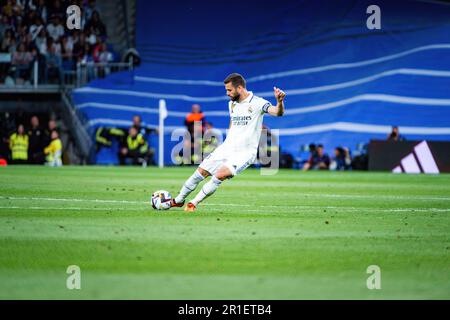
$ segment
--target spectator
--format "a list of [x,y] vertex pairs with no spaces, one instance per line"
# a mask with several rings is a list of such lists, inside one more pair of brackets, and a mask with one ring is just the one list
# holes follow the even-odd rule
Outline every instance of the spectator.
[[84,11],[85,21],[89,21],[90,20],[92,15],[94,11],[97,11],[96,2],[95,0],[90,0],[86,3],[88,4],[84,6]]
[[45,5],[45,0],[38,0],[38,3],[36,9],[37,15],[45,22],[47,22],[47,9]]
[[11,154],[12,163],[17,164],[26,164],[28,159],[28,154],[29,140],[28,135],[25,134],[25,130],[23,125],[19,124],[18,128],[16,133],[12,134],[9,140],[9,143]]
[[[25,3],[23,3],[23,6],[25,9],[22,16],[24,25],[26,25],[28,29],[35,23],[37,17],[38,17],[35,11],[33,10],[29,10],[26,6],[28,5]],[[25,0],[21,1],[24,2],[25,2]]]
[[6,5],[3,6],[2,10],[2,14],[8,17],[12,17],[13,13],[13,6],[14,8],[13,1],[11,0],[7,0]]
[[102,63],[107,63],[112,62],[114,58],[112,53],[108,50],[107,44],[103,42],[101,45],[99,57],[99,62]]
[[392,129],[391,133],[388,135],[387,140],[390,141],[402,141],[406,140],[399,132],[399,128],[397,126],[393,126]]
[[82,60],[85,54],[86,43],[85,38],[85,34],[80,32],[79,37],[78,34],[73,35],[75,36],[74,41],[73,55],[74,63],[76,64]]
[[35,44],[38,49],[40,54],[45,56],[47,53],[47,38],[46,31],[43,27],[35,39]]
[[146,166],[152,155],[147,142],[145,140],[142,134],[138,133],[137,129],[134,127],[129,128],[129,133],[126,139],[123,143],[120,149],[119,156],[119,161],[121,165],[125,165],[127,162],[127,160],[131,160],[132,165],[139,165]]
[[23,43],[19,44],[18,50],[14,53],[12,61],[12,63],[15,67],[15,75],[16,79],[18,78],[29,79],[30,75],[31,67],[31,63],[33,59],[31,52],[27,51],[26,50],[25,45],[26,44]]
[[71,36],[63,36],[61,39],[61,48],[62,58],[65,60],[72,60],[73,50],[74,46],[73,39]]
[[24,40],[25,50],[28,52],[33,52],[34,50],[36,51],[38,50],[37,46],[36,46],[31,34],[29,33],[25,36]]
[[349,149],[344,147],[338,147],[334,149],[335,156],[330,165],[330,170],[350,170],[351,168],[351,164],[352,160],[351,158]]
[[51,6],[49,6],[49,16],[52,18],[58,18],[59,20],[63,20],[65,16],[65,9],[62,7],[61,2],[60,0],[53,0],[53,5]]
[[38,17],[35,19],[35,23],[30,27],[29,31],[32,37],[33,41],[37,38],[41,31],[45,30],[45,28],[43,24],[42,18]]
[[6,53],[14,53],[16,50],[16,41],[14,35],[14,33],[12,29],[7,29],[5,32],[1,45],[0,51]]
[[330,163],[330,159],[329,157],[324,151],[323,145],[319,144],[316,148],[315,154],[312,155],[308,161],[304,164],[303,169],[305,171],[313,169],[314,170],[328,170],[329,168]]
[[11,29],[11,25],[10,25],[8,17],[5,15],[1,15],[0,20],[1,21],[0,26],[0,42],[1,44],[5,36],[6,31],[10,29]]
[[89,30],[98,37],[104,39],[107,35],[105,24],[101,21],[98,11],[93,11],[91,18],[87,23],[85,27],[88,31]]
[[56,167],[62,166],[62,143],[60,139],[59,140],[59,135],[57,131],[55,130],[54,129],[51,133],[50,138],[51,136],[51,141],[49,145],[44,149],[44,153],[47,155],[46,158],[46,165],[53,166],[58,166]]
[[64,28],[61,24],[60,18],[58,16],[51,18],[51,22],[47,27],[47,32],[50,37],[55,41],[59,40],[60,37],[64,35]]
[[93,32],[93,28],[86,28],[85,31],[86,36],[86,40],[90,46],[95,47],[93,46],[97,45],[98,41],[101,39],[97,40],[97,37],[94,31]]
[[45,160],[44,153],[43,153],[45,145],[46,139],[44,131],[40,126],[39,119],[36,115],[31,118],[31,127],[28,132],[29,140],[28,158],[31,164],[43,164]]
[[46,58],[46,67],[47,65],[46,72],[45,80],[47,83],[48,79],[50,79],[56,77],[58,78],[60,83],[62,82],[62,72],[61,70],[62,66],[62,62],[60,54],[58,54],[59,49],[60,51],[60,47],[59,45],[54,43],[51,37],[48,39],[47,48],[48,52]]

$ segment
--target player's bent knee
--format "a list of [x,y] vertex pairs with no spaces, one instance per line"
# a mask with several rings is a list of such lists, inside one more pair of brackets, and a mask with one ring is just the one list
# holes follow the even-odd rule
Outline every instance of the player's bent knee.
[[221,167],[215,175],[216,178],[222,181],[224,181],[226,179],[230,179],[234,176],[233,175],[229,168],[225,167]]
[[230,179],[234,176],[230,174],[231,175],[223,174],[216,174],[215,177],[220,180],[223,181],[227,179]]
[[202,168],[200,168],[199,166],[198,171],[202,176],[206,178],[207,177],[211,175],[210,173]]

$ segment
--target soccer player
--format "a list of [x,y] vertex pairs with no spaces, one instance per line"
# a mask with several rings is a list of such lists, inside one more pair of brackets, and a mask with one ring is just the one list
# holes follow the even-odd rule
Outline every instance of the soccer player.
[[187,204],[184,210],[190,212],[195,211],[199,203],[214,193],[224,180],[231,178],[241,172],[253,163],[256,158],[262,127],[263,117],[265,113],[278,117],[284,115],[284,99],[286,95],[283,91],[278,88],[274,87],[274,94],[278,104],[274,106],[266,100],[255,95],[246,89],[246,81],[240,74],[232,73],[224,80],[226,92],[231,101],[229,102],[230,124],[230,128],[225,141],[203,160],[192,176],[188,178],[182,187],[177,197],[171,201],[171,207],[183,207],[186,197],[195,190],[199,183],[207,177],[212,176],[209,182],[205,184],[192,201]]

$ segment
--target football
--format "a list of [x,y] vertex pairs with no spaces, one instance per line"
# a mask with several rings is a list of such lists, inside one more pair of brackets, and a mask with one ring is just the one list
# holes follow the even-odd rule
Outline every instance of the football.
[[166,210],[170,209],[171,205],[170,203],[172,198],[171,194],[167,191],[163,190],[158,190],[160,191],[156,191],[152,194],[151,201],[152,207],[157,210]]

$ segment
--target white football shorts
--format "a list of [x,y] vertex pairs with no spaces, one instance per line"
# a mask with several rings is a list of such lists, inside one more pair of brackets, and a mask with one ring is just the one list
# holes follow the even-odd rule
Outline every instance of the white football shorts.
[[253,164],[256,159],[256,151],[251,150],[235,151],[229,150],[220,146],[206,157],[201,163],[199,167],[207,171],[213,176],[222,165],[227,166],[230,170],[233,176],[237,175],[248,167]]

